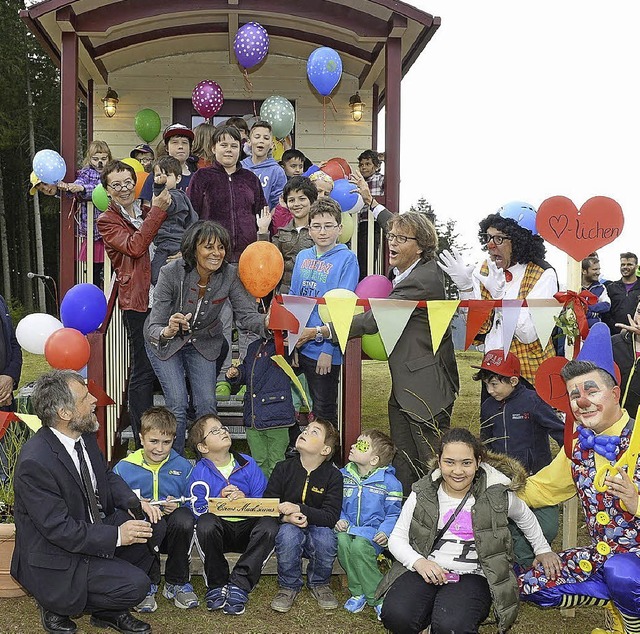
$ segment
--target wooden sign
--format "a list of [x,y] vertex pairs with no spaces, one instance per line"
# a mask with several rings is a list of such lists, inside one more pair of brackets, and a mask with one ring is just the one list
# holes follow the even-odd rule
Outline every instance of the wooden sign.
[[263,516],[278,517],[280,514],[278,510],[278,506],[281,501],[277,498],[243,498],[232,500],[225,498],[209,498],[208,501],[209,512],[224,517],[254,517]]
[[623,231],[624,217],[620,205],[613,199],[602,196],[593,197],[586,201],[579,210],[569,198],[562,196],[555,196],[543,201],[538,210],[536,220],[536,227],[539,233],[546,241],[555,246],[579,262],[593,252],[617,239]]

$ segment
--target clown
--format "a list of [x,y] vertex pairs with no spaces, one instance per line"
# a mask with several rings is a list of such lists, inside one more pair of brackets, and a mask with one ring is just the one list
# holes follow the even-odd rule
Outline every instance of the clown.
[[561,373],[566,384],[571,410],[576,420],[578,432],[569,457],[562,450],[550,464],[528,479],[526,486],[519,495],[529,506],[538,507],[566,501],[577,492],[584,514],[591,542],[588,546],[572,548],[560,553],[562,564],[559,572],[547,575],[539,565],[519,575],[521,598],[535,603],[541,607],[570,607],[588,605],[607,606],[608,629],[595,628],[591,634],[640,632],[640,518],[638,488],[640,481],[640,467],[638,463],[640,428],[634,431],[634,422],[620,405],[620,388],[616,382],[609,332],[605,324],[599,323],[593,326],[579,356],[565,365]]

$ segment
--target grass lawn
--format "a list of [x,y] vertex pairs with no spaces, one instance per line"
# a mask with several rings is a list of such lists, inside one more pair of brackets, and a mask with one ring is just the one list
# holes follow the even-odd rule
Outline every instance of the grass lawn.
[[[218,612],[210,613],[203,607],[188,611],[180,610],[158,595],[159,610],[155,613],[145,616],[152,625],[154,634],[210,634],[214,632],[247,634],[296,633],[300,632],[336,634],[363,634],[383,632],[382,627],[377,623],[373,610],[366,608],[361,614],[351,615],[341,608],[332,612],[322,612],[307,591],[302,592],[291,611],[286,616],[272,611],[269,604],[277,589],[276,576],[264,576],[251,596],[246,613],[239,617],[230,617]],[[565,618],[556,610],[541,610],[524,604],[511,634],[587,634],[593,627],[602,626],[602,609],[577,609],[575,618]],[[363,429],[376,428],[388,431],[387,406],[390,382],[387,363],[371,361],[365,363],[363,374]],[[477,433],[479,422],[479,385],[470,378],[473,372],[468,365],[480,362],[480,353],[465,352],[456,354],[461,378],[461,392],[453,412],[453,425],[467,427]],[[30,597],[15,599],[0,599],[0,633],[34,634],[42,632],[34,602]],[[48,367],[42,357],[26,354],[23,384],[35,378]],[[343,603],[349,596],[343,577],[333,576],[332,586],[339,600]],[[89,626],[89,617],[82,617],[78,622],[80,633],[97,633],[106,631]],[[201,577],[194,577],[193,582],[200,597],[204,596],[204,585]],[[481,629],[482,634],[496,631],[495,626],[487,626]],[[553,546],[558,551],[561,545],[558,540]]]

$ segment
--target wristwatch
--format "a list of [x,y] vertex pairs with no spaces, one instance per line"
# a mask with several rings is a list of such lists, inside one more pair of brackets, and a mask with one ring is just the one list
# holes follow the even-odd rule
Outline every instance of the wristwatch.
[[322,333],[321,328],[320,326],[316,326],[316,330],[315,341],[317,343],[323,343],[324,341],[324,337]]

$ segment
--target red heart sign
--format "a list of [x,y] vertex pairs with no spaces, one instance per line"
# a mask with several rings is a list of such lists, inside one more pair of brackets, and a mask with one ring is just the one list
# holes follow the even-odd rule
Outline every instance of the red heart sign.
[[539,233],[546,241],[562,250],[576,260],[580,261],[593,252],[610,243],[620,236],[624,225],[624,218],[621,206],[613,199],[602,196],[593,197],[586,201],[579,210],[569,198],[562,196],[554,196],[544,201],[537,210],[536,227]]

